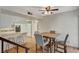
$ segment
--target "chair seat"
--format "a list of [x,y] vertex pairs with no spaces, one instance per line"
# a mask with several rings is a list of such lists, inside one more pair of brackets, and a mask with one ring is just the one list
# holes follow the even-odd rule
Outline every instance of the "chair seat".
[[44,41],[44,42],[43,46],[47,46],[45,45],[49,44],[49,41],[45,40]]
[[64,41],[56,41],[57,44],[64,45]]
[[43,47],[47,45],[48,43],[49,45],[49,41],[48,40],[44,40],[44,41],[43,45],[42,43],[38,44],[40,43],[36,43],[40,46],[44,46]]

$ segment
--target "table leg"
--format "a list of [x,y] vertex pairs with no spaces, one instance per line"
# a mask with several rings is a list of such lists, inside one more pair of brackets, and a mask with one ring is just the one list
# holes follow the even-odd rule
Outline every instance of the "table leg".
[[54,54],[55,52],[55,39],[53,40],[54,44]]
[[51,48],[52,44],[51,39],[50,37],[50,53],[52,53],[52,46]]

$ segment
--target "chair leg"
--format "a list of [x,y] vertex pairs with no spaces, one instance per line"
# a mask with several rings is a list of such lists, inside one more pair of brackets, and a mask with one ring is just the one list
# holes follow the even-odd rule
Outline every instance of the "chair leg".
[[44,50],[42,46],[42,54]]
[[36,45],[36,54],[37,52],[37,43]]
[[67,50],[65,45],[64,48],[64,53],[67,53]]
[[54,44],[54,53],[55,53],[58,47],[58,44]]
[[44,49],[41,45],[42,54],[44,50]]
[[54,43],[54,52],[55,54],[56,47]]
[[54,54],[56,49],[56,44],[54,40],[53,43],[54,41]]

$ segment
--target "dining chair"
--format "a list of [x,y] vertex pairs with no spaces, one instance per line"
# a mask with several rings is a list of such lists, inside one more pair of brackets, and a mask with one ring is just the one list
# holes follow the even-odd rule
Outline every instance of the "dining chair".
[[[54,52],[67,53],[67,45],[66,44],[69,34],[60,34],[56,39],[55,44],[55,45],[54,49],[55,47]],[[60,51],[63,50],[64,50],[64,52]],[[60,50],[59,51],[59,49],[60,49]]]
[[35,32],[34,37],[35,35],[36,43],[36,53],[37,51],[37,45],[39,45],[41,47],[42,51],[43,53],[44,51],[45,46],[49,43],[49,39],[48,42],[46,39],[45,41],[43,37],[39,32]]

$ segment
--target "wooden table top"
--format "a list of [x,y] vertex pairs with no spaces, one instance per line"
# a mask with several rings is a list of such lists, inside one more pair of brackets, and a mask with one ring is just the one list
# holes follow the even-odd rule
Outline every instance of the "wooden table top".
[[52,38],[56,38],[59,34],[60,33],[56,33],[44,32],[45,33],[40,33],[45,37]]

